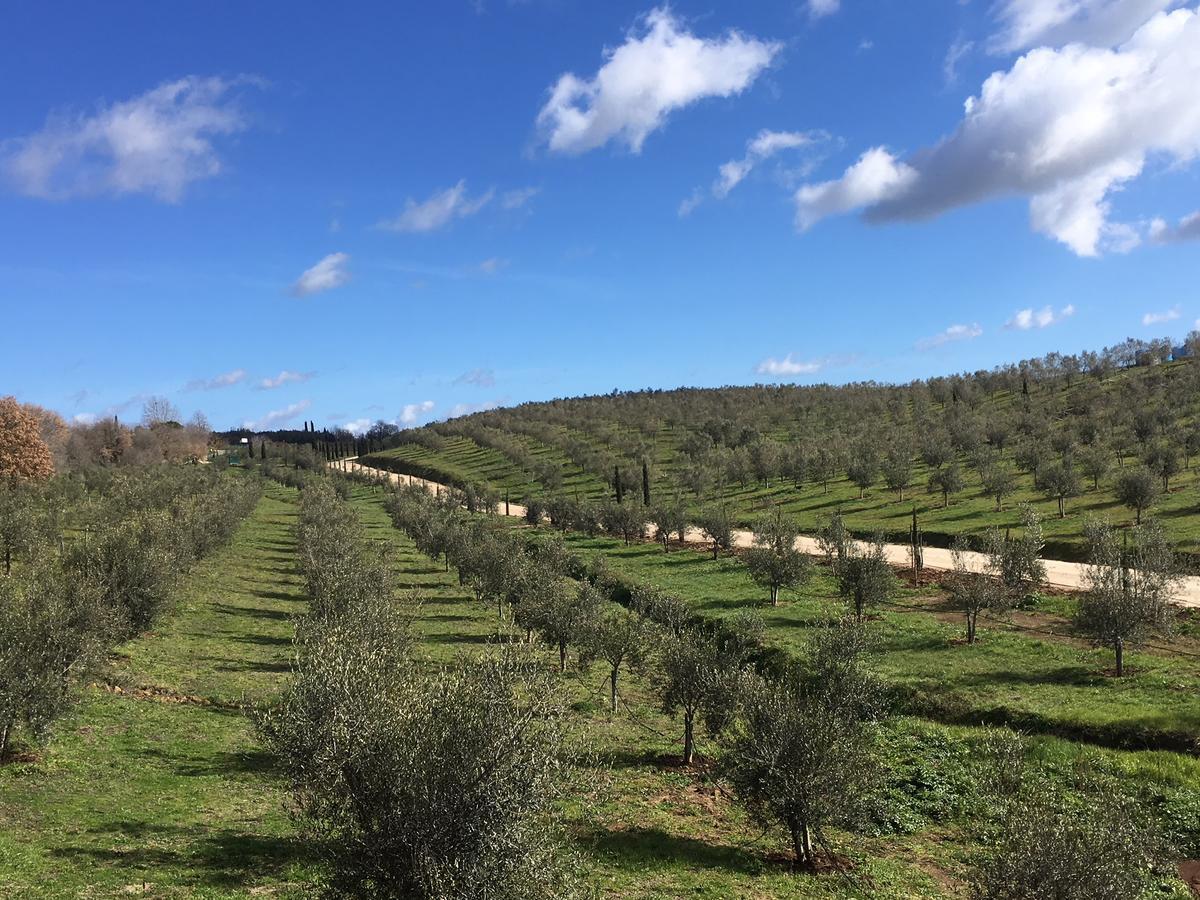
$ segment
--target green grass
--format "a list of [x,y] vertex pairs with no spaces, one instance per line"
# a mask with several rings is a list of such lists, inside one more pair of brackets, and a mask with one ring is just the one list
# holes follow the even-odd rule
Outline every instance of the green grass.
[[[922,607],[920,611],[882,608],[872,628],[877,637],[876,669],[891,683],[903,689],[913,708],[935,710],[958,721],[1009,721],[1025,729],[1103,739],[1114,732],[1136,742],[1142,733],[1168,732],[1200,741],[1200,678],[1194,658],[1146,652],[1129,654],[1131,674],[1119,679],[1107,674],[1113,665],[1110,651],[1077,641],[1031,635],[1021,628],[1049,626],[1046,616],[1022,615],[1018,624],[981,619],[979,643],[969,647],[963,642],[964,626],[956,614],[946,611],[935,587],[918,590],[904,586],[894,602]],[[747,609],[759,610],[767,624],[770,643],[793,652],[801,651],[813,627],[834,620],[845,612],[829,570],[819,566],[810,582],[798,591],[786,592],[779,608],[764,602],[764,590],[753,584],[739,560],[688,550],[665,553],[655,544],[624,545],[611,539],[570,535],[568,545],[585,555],[603,554],[614,569],[686,597],[702,615],[725,617]],[[1053,606],[1067,616],[1074,600],[1054,597]],[[1186,650],[1195,653],[1197,648],[1189,641]]]
[[[295,494],[274,485],[229,547],[204,563],[190,576],[174,612],[157,631],[121,647],[111,671],[123,694],[93,687],[35,760],[0,768],[0,897],[285,896],[306,894],[321,870],[296,837],[285,811],[285,793],[238,703],[268,698],[281,687],[290,650],[291,616],[303,609],[302,584],[293,567]],[[906,898],[961,896],[963,872],[976,852],[970,823],[982,807],[977,766],[982,731],[901,717],[887,727],[882,789],[855,833],[834,833],[836,848],[854,863],[848,874],[796,877],[787,872],[783,835],[756,827],[705,770],[683,770],[670,761],[679,754],[680,724],[659,711],[647,678],[632,674],[623,680],[624,708],[614,717],[607,712],[605,675],[598,669],[571,672],[560,681],[581,756],[570,801],[564,807],[567,832],[578,851],[580,876],[601,897]],[[475,602],[451,574],[422,555],[389,522],[376,493],[360,487],[353,500],[371,536],[393,544],[399,581],[419,596],[419,652],[431,665],[481,652],[497,633],[495,610]],[[1176,754],[1093,750],[1065,740],[1034,737],[1033,756],[1045,770],[1070,773],[1084,756],[1120,772],[1188,828],[1200,778],[1200,761]],[[694,553],[659,553],[595,545],[632,573],[666,571],[717,616],[759,600],[730,561],[711,562]],[[832,610],[818,585],[780,609],[771,629],[779,641],[799,640],[803,628],[787,618],[808,609],[827,615]],[[700,753],[713,754],[713,742],[701,733]],[[883,653],[881,664],[902,658],[898,649]]]

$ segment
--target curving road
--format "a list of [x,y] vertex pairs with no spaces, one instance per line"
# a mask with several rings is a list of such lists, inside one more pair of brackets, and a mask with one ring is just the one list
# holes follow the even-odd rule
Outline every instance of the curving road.
[[[1051,586],[1068,590],[1083,590],[1086,586],[1085,565],[1058,560],[1043,559],[1047,575],[1047,583]],[[419,484],[432,492],[446,485],[413,476],[395,474],[378,468],[360,465],[355,458],[330,463],[331,467],[387,476],[392,483]],[[1200,577],[1188,576],[1182,579],[1176,601],[1181,607],[1200,608]],[[925,567],[937,570],[948,570],[953,567],[951,551],[942,548],[926,547],[923,551]],[[885,544],[885,553],[892,564],[902,567],[910,565],[908,545]],[[796,541],[797,550],[813,555],[819,555],[820,549],[815,537],[801,536]],[[753,541],[753,532],[736,529],[733,533],[735,547],[750,547]],[[974,570],[982,570],[986,558],[980,553],[967,553],[967,562]],[[709,543],[700,530],[693,527],[687,530],[686,541],[701,544]],[[508,506],[508,516],[525,517],[525,507],[511,502]]]

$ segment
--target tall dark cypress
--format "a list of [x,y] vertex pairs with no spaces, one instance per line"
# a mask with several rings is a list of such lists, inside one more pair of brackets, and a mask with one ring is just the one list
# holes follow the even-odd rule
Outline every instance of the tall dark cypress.
[[650,483],[649,480],[648,465],[647,461],[643,458],[642,467],[642,482],[643,502],[646,507],[651,505]]

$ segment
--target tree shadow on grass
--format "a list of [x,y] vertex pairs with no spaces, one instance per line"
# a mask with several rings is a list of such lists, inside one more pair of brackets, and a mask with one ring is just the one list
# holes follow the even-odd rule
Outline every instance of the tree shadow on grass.
[[287,660],[272,662],[219,658],[214,658],[214,670],[221,672],[252,672],[275,673],[287,673],[291,671],[291,663]]
[[291,646],[293,642],[291,636],[280,636],[270,635],[253,634],[249,635],[235,635],[227,637],[226,640],[234,642],[262,646],[274,646],[278,647],[287,646]]
[[441,633],[425,634],[421,635],[421,641],[426,643],[447,644],[486,644],[495,640],[495,634],[461,634],[453,633]]
[[1059,685],[1073,687],[1088,687],[1106,684],[1103,674],[1097,670],[1076,665],[1067,665],[1055,668],[1024,671],[1013,670],[957,675],[952,680],[957,684],[965,687],[991,685]]
[[292,619],[295,615],[288,611],[267,609],[252,607],[245,607],[235,606],[231,604],[218,602],[212,605],[214,610],[230,615],[239,616],[246,616],[283,621]]
[[164,750],[154,747],[144,747],[136,750],[138,757],[156,760],[169,767],[178,775],[192,777],[255,775],[270,775],[281,774],[275,757],[260,747],[241,751],[188,754]]
[[124,848],[74,845],[52,849],[50,855],[84,865],[111,867],[153,873],[170,867],[181,870],[182,880],[198,888],[228,889],[255,884],[280,875],[291,865],[315,860],[314,854],[298,841],[286,837],[260,834],[229,828],[213,829],[201,825],[191,828],[122,820],[106,827],[89,829],[82,834],[95,840],[110,835],[123,842],[152,841],[159,845]]
[[619,859],[623,865],[645,866],[659,864],[675,867],[681,862],[692,868],[719,869],[747,874],[755,874],[761,870],[761,862],[754,856],[739,848],[671,834],[659,829],[638,827],[619,830],[591,830],[578,835],[580,842],[593,848],[596,852]]

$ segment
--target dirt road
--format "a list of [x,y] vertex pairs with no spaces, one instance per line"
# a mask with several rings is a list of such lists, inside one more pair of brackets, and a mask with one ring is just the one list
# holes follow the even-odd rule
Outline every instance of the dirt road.
[[[1049,586],[1070,590],[1080,590],[1086,587],[1085,566],[1078,563],[1047,559],[1044,562]],[[363,466],[353,459],[331,463],[331,466],[377,474],[386,474],[393,483],[419,484],[432,491],[446,486],[413,476],[388,473],[376,468]],[[1200,577],[1188,576],[1182,580],[1176,601],[1181,607],[1200,608]],[[927,547],[923,551],[925,567],[937,570],[948,570],[952,568],[951,552],[947,549]],[[884,548],[889,561],[898,566],[909,565],[908,549],[906,545],[887,544]],[[808,536],[800,536],[795,546],[803,552],[815,555],[820,552],[816,539]],[[733,533],[735,547],[749,547],[753,540],[753,532],[737,530]],[[687,542],[708,543],[699,529],[689,528],[686,534]],[[968,564],[977,570],[982,569],[984,562],[983,554],[968,553]],[[511,502],[508,506],[508,516],[525,517],[525,507]],[[500,512],[505,511],[502,503]]]

